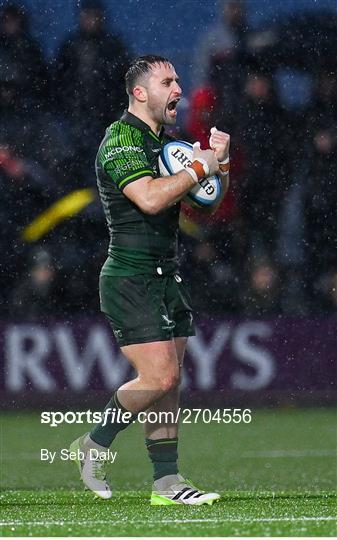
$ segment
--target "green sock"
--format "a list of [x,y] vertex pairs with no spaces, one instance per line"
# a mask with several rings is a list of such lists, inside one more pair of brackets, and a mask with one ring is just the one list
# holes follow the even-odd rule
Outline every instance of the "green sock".
[[162,439],[145,439],[150,458],[154,468],[154,472],[153,479],[157,480],[167,475],[173,475],[178,473],[178,468],[177,464],[178,454],[177,450],[178,442],[178,438],[166,438]]
[[137,418],[137,414],[132,414],[131,418],[126,421],[122,420],[122,414],[129,412],[120,403],[117,396],[117,391],[113,396],[106,406],[104,411],[110,410],[106,417],[103,413],[103,418],[101,424],[97,424],[90,432],[90,438],[95,442],[100,445],[108,448],[118,433],[126,428]]

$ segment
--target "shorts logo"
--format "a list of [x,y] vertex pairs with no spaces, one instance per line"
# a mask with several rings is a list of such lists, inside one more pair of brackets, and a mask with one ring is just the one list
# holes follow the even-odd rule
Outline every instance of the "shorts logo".
[[179,275],[175,274],[174,277],[177,283],[181,283],[182,281],[182,279]]
[[175,325],[174,321],[169,319],[167,315],[162,314],[161,316],[165,324],[165,326],[163,326],[163,328],[168,329],[170,329],[175,326]]
[[122,338],[123,336],[123,334],[121,330],[113,330],[113,333],[116,339],[118,338]]

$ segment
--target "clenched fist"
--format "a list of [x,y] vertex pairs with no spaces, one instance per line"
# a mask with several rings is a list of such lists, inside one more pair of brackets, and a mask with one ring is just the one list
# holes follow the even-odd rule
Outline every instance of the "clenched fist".
[[224,132],[220,131],[215,127],[211,127],[211,134],[209,140],[210,148],[214,151],[217,158],[218,162],[222,162],[228,158],[229,154],[230,139],[230,135]]

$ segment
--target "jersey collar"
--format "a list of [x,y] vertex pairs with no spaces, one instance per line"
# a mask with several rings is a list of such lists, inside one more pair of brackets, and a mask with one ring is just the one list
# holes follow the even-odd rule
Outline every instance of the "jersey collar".
[[154,139],[160,142],[161,139],[164,133],[164,127],[162,127],[160,131],[159,136],[156,135],[149,126],[149,125],[144,122],[139,118],[134,115],[127,110],[126,109],[121,117],[121,121],[125,122],[131,125],[136,127],[142,131],[146,133]]

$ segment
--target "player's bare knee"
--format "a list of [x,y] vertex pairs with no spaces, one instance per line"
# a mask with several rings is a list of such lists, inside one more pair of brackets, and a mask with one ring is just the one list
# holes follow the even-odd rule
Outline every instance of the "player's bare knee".
[[163,376],[160,381],[160,389],[165,393],[171,390],[172,390],[178,386],[180,381],[179,375],[179,371],[177,370],[171,370],[171,371]]

